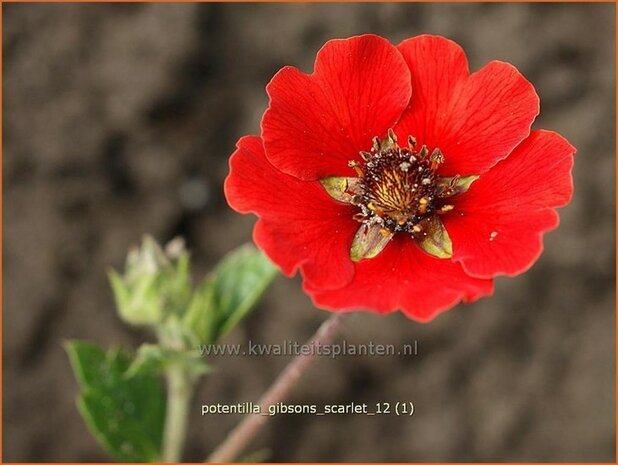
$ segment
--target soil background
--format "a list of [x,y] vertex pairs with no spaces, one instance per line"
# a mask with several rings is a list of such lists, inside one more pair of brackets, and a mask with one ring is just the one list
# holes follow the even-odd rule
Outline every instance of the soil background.
[[[267,104],[264,86],[277,70],[288,63],[310,72],[316,52],[326,40],[373,31],[396,42],[421,33],[444,34],[464,46],[473,71],[495,58],[513,63],[535,84],[543,106],[534,127],[560,131],[578,148],[575,170],[576,195],[571,205],[561,211],[561,228],[545,236],[546,251],[531,271],[514,279],[497,279],[494,297],[447,312],[427,326],[410,321],[398,313],[384,318],[365,313],[355,315],[343,335],[349,343],[420,344],[416,357],[352,357],[318,360],[288,401],[296,403],[335,403],[413,400],[417,409],[414,417],[275,416],[248,450],[269,449],[271,461],[615,461],[615,4],[305,4],[4,4],[4,169],[3,429],[4,461],[110,461],[89,434],[75,407],[76,386],[61,342],[72,337],[135,347],[150,335],[124,326],[116,315],[106,276],[107,269],[122,267],[126,250],[148,232],[161,242],[182,234],[192,251],[198,278],[228,251],[251,239],[252,218],[235,214],[226,205],[221,191],[229,157],[239,136],[259,131],[260,117]],[[288,361],[284,357],[218,359],[218,371],[203,382],[195,399],[185,460],[200,461],[241,418],[237,416],[200,417],[201,403],[255,401]],[[225,342],[306,340],[328,314],[313,308],[296,279],[278,278],[260,305]]]

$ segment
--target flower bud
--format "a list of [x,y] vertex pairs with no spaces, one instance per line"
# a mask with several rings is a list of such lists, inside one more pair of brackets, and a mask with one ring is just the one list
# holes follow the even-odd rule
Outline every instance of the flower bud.
[[168,244],[164,251],[151,237],[147,236],[143,239],[141,247],[132,249],[127,256],[125,271],[123,275],[111,270],[109,275],[119,315],[126,322],[133,325],[157,325],[168,315],[181,313],[184,309],[190,295],[189,258],[181,239],[175,239]]

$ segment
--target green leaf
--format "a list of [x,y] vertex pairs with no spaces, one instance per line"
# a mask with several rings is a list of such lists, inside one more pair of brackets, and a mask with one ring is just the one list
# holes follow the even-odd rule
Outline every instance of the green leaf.
[[261,252],[251,245],[244,245],[233,251],[223,258],[211,274],[208,279],[197,291],[184,318],[184,324],[196,334],[200,343],[213,343],[234,328],[244,316],[248,313],[277,274],[277,269]]
[[381,252],[392,238],[394,234],[390,231],[377,224],[369,226],[362,224],[356,233],[353,239],[350,251],[350,256],[351,260],[357,262],[363,259],[373,258]]
[[119,462],[146,462],[159,461],[165,412],[165,397],[160,381],[153,374],[140,372],[129,378],[125,374],[131,362],[131,358],[120,349],[112,349],[106,353],[103,349],[91,343],[78,341],[71,341],[64,345],[80,388],[80,392],[77,399],[77,406],[90,431],[105,449]]

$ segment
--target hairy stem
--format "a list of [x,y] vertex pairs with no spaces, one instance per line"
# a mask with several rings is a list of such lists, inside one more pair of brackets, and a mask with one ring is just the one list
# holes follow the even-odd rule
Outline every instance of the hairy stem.
[[174,365],[168,368],[166,372],[167,388],[167,406],[161,458],[163,462],[180,462],[185,441],[189,412],[189,403],[192,396],[193,388],[193,382],[188,375],[182,366]]
[[[209,462],[222,463],[231,462],[238,457],[258,431],[266,422],[269,417],[256,414],[250,414],[230,432],[226,439],[217,447],[208,459]],[[282,401],[315,359],[315,350],[306,355],[300,355],[294,358],[264,394],[259,401],[261,412],[268,411],[268,407]],[[323,323],[309,342],[312,346],[325,345],[332,343],[345,319],[350,315],[346,313],[336,313]]]

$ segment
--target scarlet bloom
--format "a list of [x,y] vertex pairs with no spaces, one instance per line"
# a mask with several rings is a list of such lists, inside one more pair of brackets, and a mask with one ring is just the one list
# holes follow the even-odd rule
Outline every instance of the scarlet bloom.
[[271,101],[262,119],[261,136],[241,137],[229,163],[231,170],[224,187],[228,203],[238,212],[258,215],[253,240],[287,276],[301,270],[304,289],[318,307],[335,311],[365,309],[384,314],[398,309],[414,320],[426,321],[461,301],[470,302],[493,292],[493,278],[498,275],[514,276],[530,268],[542,252],[542,234],[558,226],[557,209],[571,200],[574,148],[558,133],[530,128],[539,111],[539,99],[533,87],[511,64],[494,61],[470,75],[465,54],[459,45],[443,37],[424,35],[409,39],[396,46],[373,34],[326,42],[316,57],[314,73],[308,75],[291,66],[282,68],[265,88]]

